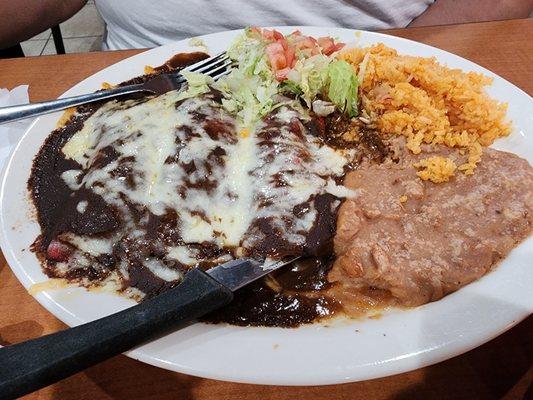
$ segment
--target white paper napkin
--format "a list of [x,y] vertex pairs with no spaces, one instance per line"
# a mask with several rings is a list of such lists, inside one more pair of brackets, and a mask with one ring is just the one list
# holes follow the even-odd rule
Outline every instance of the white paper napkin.
[[[3,167],[15,145],[28,127],[33,121],[33,119],[26,119],[24,120],[0,125],[0,171],[2,171]],[[22,104],[25,104],[29,102],[28,89],[28,85],[22,85],[10,90],[0,88],[0,107]]]
[[[2,171],[5,163],[7,160],[13,148],[27,128],[33,121],[33,119],[24,120],[0,125],[0,171]],[[0,107],[3,107],[12,105],[25,104],[29,102],[28,89],[28,85],[22,85],[15,88],[10,91],[0,87]]]

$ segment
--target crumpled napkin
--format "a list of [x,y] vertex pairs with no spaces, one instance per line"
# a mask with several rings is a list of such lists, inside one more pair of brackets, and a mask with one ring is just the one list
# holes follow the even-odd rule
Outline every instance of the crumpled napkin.
[[[11,152],[18,141],[34,119],[27,119],[0,125],[0,171],[2,171],[7,160]],[[0,88],[0,107],[23,104],[29,103],[28,85],[21,85],[11,90]]]
[[[23,120],[0,125],[0,170],[1,172],[13,148],[34,119],[25,119]],[[14,105],[29,103],[28,85],[21,85],[11,90],[0,88],[0,107],[4,107]]]

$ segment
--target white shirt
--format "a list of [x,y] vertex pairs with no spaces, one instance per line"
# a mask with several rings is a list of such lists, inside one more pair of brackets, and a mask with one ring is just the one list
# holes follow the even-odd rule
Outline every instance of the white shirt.
[[96,6],[106,24],[106,33],[102,48],[113,50],[119,49],[152,47],[187,38],[215,32],[254,26],[300,25],[354,28],[358,29],[371,30],[404,27],[423,12],[435,0],[157,0],[95,0]]

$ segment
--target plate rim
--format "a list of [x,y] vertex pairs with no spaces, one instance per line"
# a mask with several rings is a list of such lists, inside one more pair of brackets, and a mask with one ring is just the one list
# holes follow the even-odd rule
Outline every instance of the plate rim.
[[[141,348],[124,353],[134,359],[159,367],[200,377],[244,383],[287,385],[314,385],[335,384],[382,377],[405,372],[436,363],[463,353],[483,344],[511,328],[531,314],[531,309],[522,312],[520,317],[516,318],[505,326],[504,330],[494,331],[489,335],[485,335],[482,340],[474,340],[456,348],[454,352],[445,351],[441,348],[432,350],[435,357],[421,362],[414,368],[410,367],[398,368],[383,368],[380,373],[374,373],[361,379],[353,376],[328,376],[323,379],[314,379],[309,383],[309,379],[297,380],[274,379],[267,377],[263,379],[252,379],[248,377],[239,378],[229,373],[221,373],[215,374],[188,367],[184,365],[169,364],[161,359],[149,355]],[[394,41],[401,41],[411,45],[425,47],[472,64],[483,73],[511,85],[513,90],[518,91],[528,97],[532,106],[533,100],[526,92],[510,82],[483,67],[464,58],[429,45],[404,38],[381,33],[343,28],[302,26],[273,27],[282,30],[288,29],[345,31],[351,33],[361,32],[361,34],[376,38],[388,38]],[[12,253],[6,233],[6,222],[2,213],[0,213],[0,227],[2,234],[0,238],[0,244],[7,262],[13,272],[26,289],[34,283],[24,269],[19,270],[11,265],[17,265],[16,255]],[[81,323],[81,319],[60,306],[46,293],[38,293],[34,298],[54,316],[71,326]],[[14,147],[3,168],[0,178],[0,206],[5,201],[6,195],[5,191],[6,181],[14,160],[26,138],[29,134],[42,119],[38,118],[30,125]],[[91,79],[97,74],[109,68],[118,66],[122,63],[127,64],[137,57],[143,58],[154,50],[165,48],[187,43],[190,39],[185,39],[139,53],[119,61],[104,68],[85,78],[64,92],[60,97],[67,96],[81,84]],[[236,30],[220,32],[199,36],[199,38],[240,32],[241,28]],[[389,367],[402,360],[388,362]]]

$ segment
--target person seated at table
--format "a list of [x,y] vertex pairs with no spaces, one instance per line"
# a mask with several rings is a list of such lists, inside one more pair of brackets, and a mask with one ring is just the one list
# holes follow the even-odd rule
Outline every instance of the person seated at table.
[[411,26],[421,26],[520,18],[527,18],[533,7],[533,0],[485,0],[481,1],[463,0],[251,0],[234,0],[230,1],[218,0],[160,0],[156,2],[145,0],[95,0],[96,7],[106,23],[106,32],[103,43],[103,48],[112,50],[119,49],[153,47],[189,37],[250,26],[303,25],[341,27],[368,30],[378,30]]
[[[95,0],[96,7],[107,25],[103,45],[104,50],[152,47],[193,36],[249,26],[299,25],[336,26],[369,30],[483,21],[527,17],[533,8],[533,0],[486,0],[480,1],[460,0],[227,0]],[[27,39],[75,14],[88,0],[40,0],[0,0],[0,13],[8,23],[0,24],[0,49],[8,47]]]
[[21,47],[19,43],[32,37],[68,19],[78,12],[85,4],[88,0],[71,0],[67,1],[55,0],[0,0],[0,15],[3,21],[0,25],[0,58],[20,57],[24,55]]

